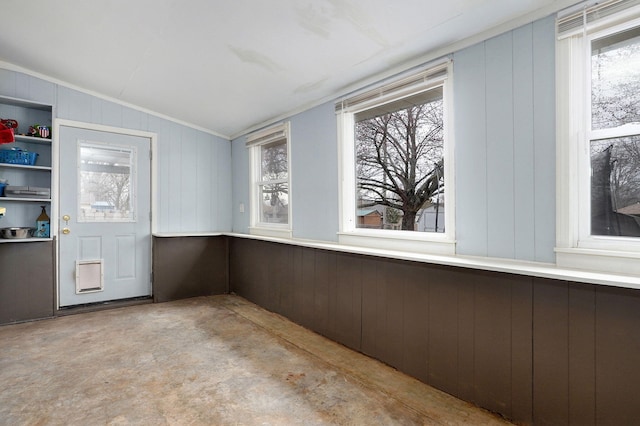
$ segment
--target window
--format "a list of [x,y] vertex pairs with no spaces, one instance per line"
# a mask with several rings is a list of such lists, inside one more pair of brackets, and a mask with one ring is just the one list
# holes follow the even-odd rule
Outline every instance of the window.
[[640,8],[620,7],[632,3],[624,0],[586,6],[578,12],[559,18],[558,69],[558,197],[559,201],[557,259],[559,265],[608,272],[640,274],[637,264],[640,257],[640,18]]
[[446,62],[341,101],[337,106],[341,159],[341,231],[338,237],[341,243],[416,252],[451,254],[455,252],[453,240],[453,170],[452,141],[449,116],[450,62]]
[[287,122],[252,134],[247,137],[247,145],[250,150],[251,172],[251,232],[257,234],[282,237],[291,237],[290,225],[291,211],[290,195],[289,138],[289,123]]
[[135,178],[136,150],[131,147],[121,147],[81,141],[78,148],[79,160],[78,209],[78,222],[131,222],[136,220],[135,211]]

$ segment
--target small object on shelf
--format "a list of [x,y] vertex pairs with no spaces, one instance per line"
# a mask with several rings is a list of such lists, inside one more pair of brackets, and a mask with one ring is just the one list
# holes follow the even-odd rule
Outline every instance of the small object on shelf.
[[0,179],[0,197],[6,196],[4,194],[5,187],[8,185],[8,181],[5,179]]
[[0,149],[0,163],[14,164],[29,165],[35,165],[39,153],[29,152],[25,150],[18,148],[13,148],[11,149]]
[[35,228],[29,227],[11,227],[7,228],[0,228],[0,237],[7,239],[21,239],[30,238],[33,234]]
[[10,185],[5,188],[5,197],[30,198],[36,198],[49,199],[51,193],[50,188],[39,187],[31,186],[14,186]]
[[18,123],[16,120],[12,119],[0,119],[0,123],[2,123],[5,127],[15,129],[19,128],[18,127]]
[[38,128],[39,136],[42,138],[49,138],[50,132],[50,131],[49,127],[45,126],[38,126]]
[[49,238],[50,234],[50,219],[46,212],[46,205],[41,205],[42,210],[36,221],[36,228],[34,236],[38,238]]
[[0,218],[4,217],[4,216],[6,213],[6,208],[4,207],[0,207]]
[[12,127],[9,127],[3,123],[0,123],[0,144],[11,143],[15,142],[14,131]]

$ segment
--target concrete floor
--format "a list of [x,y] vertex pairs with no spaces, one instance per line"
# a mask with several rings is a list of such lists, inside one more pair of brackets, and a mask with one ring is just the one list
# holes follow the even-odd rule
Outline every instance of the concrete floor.
[[132,424],[155,425],[312,425],[335,424],[367,425],[450,424],[494,425],[507,424],[502,419],[425,385],[383,364],[341,346],[235,296],[212,296],[159,304],[149,304],[69,316],[35,322],[0,327],[0,425],[111,425]]

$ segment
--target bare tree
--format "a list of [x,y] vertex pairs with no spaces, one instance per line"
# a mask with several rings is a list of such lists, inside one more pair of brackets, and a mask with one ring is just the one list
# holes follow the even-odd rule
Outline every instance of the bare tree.
[[356,122],[356,167],[359,207],[382,205],[402,211],[402,230],[415,230],[416,214],[444,190],[443,131],[443,102],[441,98]]
[[126,211],[130,210],[130,174],[128,173],[89,172],[85,183],[100,201],[105,201],[114,206],[116,211]]
[[270,219],[275,222],[286,221],[288,200],[288,185],[286,181],[288,174],[287,147],[286,143],[276,142],[276,143],[263,146],[261,149],[261,181],[270,182],[269,184],[262,185],[263,204],[269,208],[263,209],[263,214],[270,217],[264,217],[265,220]]

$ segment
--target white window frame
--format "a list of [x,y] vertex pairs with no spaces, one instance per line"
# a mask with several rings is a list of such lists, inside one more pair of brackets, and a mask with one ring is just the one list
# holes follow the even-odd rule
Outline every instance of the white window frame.
[[[453,117],[451,104],[453,99],[452,86],[453,80],[452,61],[448,60],[431,65],[420,71],[393,80],[377,87],[356,94],[339,102],[336,106],[338,127],[339,169],[339,198],[340,220],[338,240],[341,244],[388,250],[441,255],[455,255],[455,205]],[[356,206],[355,140],[354,135],[355,123],[354,114],[391,102],[433,89],[441,86],[443,90],[445,189],[445,233],[392,230],[384,230],[357,228]]]
[[599,139],[627,135],[640,134],[640,126],[625,126],[624,133],[620,133],[620,128],[597,130],[591,130],[591,41],[630,28],[640,26],[640,7],[633,7],[608,15],[604,18],[591,20],[588,15],[598,8],[606,7],[616,2],[603,2],[599,4],[590,2],[573,14],[578,21],[582,12],[582,24],[578,29],[558,35],[556,58],[557,158],[557,179],[556,264],[561,267],[627,275],[640,275],[640,238],[635,237],[591,236],[590,196],[591,182],[590,141]]
[[[272,237],[283,238],[292,238],[292,199],[291,176],[291,155],[290,122],[284,122],[253,133],[247,136],[247,140],[246,145],[249,150],[250,164],[250,225],[249,230],[250,234]],[[285,140],[287,151],[287,177],[286,181],[288,188],[288,220],[286,224],[274,223],[270,223],[262,221],[260,211],[261,195],[260,186],[268,182],[261,181],[261,146],[283,139]]]

